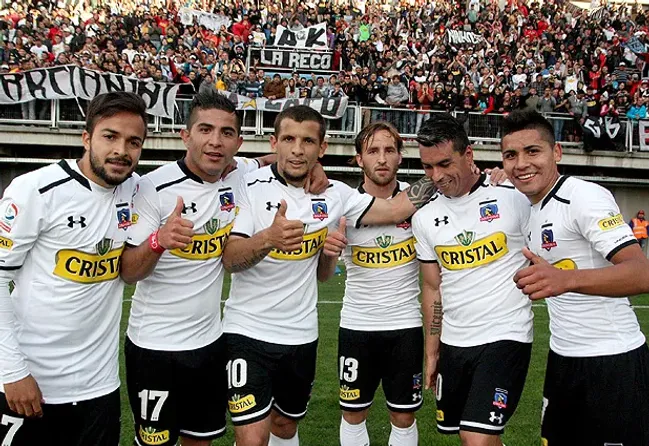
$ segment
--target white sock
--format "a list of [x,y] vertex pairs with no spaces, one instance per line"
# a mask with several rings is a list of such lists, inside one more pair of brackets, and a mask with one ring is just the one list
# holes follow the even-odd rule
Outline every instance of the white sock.
[[285,439],[275,436],[271,431],[268,446],[299,446],[299,440],[298,431],[291,439]]
[[362,423],[356,424],[350,424],[341,416],[340,433],[340,442],[341,446],[369,446],[370,442],[365,419]]
[[418,431],[416,423],[416,419],[415,422],[409,427],[405,428],[401,428],[391,425],[391,431],[388,446],[418,446]]

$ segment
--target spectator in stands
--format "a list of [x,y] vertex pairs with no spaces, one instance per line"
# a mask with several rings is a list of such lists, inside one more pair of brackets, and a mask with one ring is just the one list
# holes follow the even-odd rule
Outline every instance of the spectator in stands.
[[643,251],[645,251],[647,243],[649,222],[645,218],[645,214],[644,210],[639,210],[635,218],[634,218],[629,221],[629,225],[631,228]]
[[323,98],[328,97],[329,91],[329,85],[325,83],[325,79],[321,76],[318,76],[316,80],[316,85],[312,88],[311,93],[311,98]]
[[[277,99],[281,99],[286,97],[287,91],[287,87],[285,87],[279,74],[274,74],[273,78],[271,82],[265,84],[263,88],[263,95],[264,97],[272,100]],[[292,78],[293,84],[293,88],[295,92],[295,82]],[[263,70],[261,74],[263,80]],[[259,77],[259,72],[257,75],[257,80]]]
[[633,103],[626,114],[628,119],[636,121],[640,119],[645,119],[647,116],[647,109],[645,103],[644,104],[645,98],[634,98]]

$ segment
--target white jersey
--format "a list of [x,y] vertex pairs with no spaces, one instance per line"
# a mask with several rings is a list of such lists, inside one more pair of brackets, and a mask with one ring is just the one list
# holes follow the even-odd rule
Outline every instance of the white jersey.
[[[611,193],[599,185],[568,177],[561,177],[547,196],[532,207],[530,222],[530,250],[561,269],[593,269],[611,266],[610,259],[621,249],[637,242],[630,228],[625,222]],[[645,343],[645,338],[641,331],[635,314],[627,298],[607,297],[570,293],[546,299],[550,317],[550,348],[558,354],[570,357],[587,357],[620,354],[634,349]]]
[[183,159],[175,163],[165,165],[142,177],[138,184],[138,191],[134,199],[134,210],[137,215],[137,223],[130,228],[128,243],[137,246],[146,241],[152,232],[164,225],[176,206],[177,197],[182,197],[184,203],[183,218],[193,222],[195,234],[190,244],[184,250],[176,249],[163,252],[152,274],[138,283],[133,298],[127,333],[129,338],[134,344],[146,349],[169,351],[194,350],[212,343],[222,335],[221,318],[221,298],[224,273],[221,261],[222,250],[230,232],[235,217],[237,201],[235,197],[245,174],[260,167],[256,161],[243,158],[235,158],[238,167],[223,179],[214,183],[206,182],[189,170]]
[[[395,330],[422,326],[419,300],[419,263],[416,259],[414,240],[410,222],[406,221],[396,225],[348,227],[346,233],[348,245],[343,254],[347,276],[341,316],[340,326],[348,329],[364,331],[372,331]],[[393,195],[408,187],[407,183],[399,182]],[[358,192],[366,193],[361,185]]]
[[[46,403],[59,404],[87,400],[108,394],[119,387],[118,368],[119,329],[124,283],[119,277],[119,261],[131,222],[133,195],[137,178],[129,178],[117,187],[104,188],[88,180],[80,171],[75,160],[64,160],[13,179],[0,202],[0,372],[3,383],[15,382],[31,373],[38,383]],[[9,301],[7,286],[12,279],[16,286]]]
[[318,336],[317,313],[317,279],[316,274],[319,256],[329,229],[336,230],[341,216],[346,216],[348,223],[355,225],[369,208],[374,200],[370,195],[359,193],[343,183],[331,180],[329,188],[321,195],[306,194],[301,187],[295,187],[286,183],[274,164],[246,176],[247,187],[242,190],[239,201],[240,211],[234,223],[232,235],[249,237],[271,226],[282,199],[287,203],[287,219],[299,219],[304,225],[305,232],[301,249],[292,252],[272,251],[261,261],[250,269],[233,274],[230,295],[225,305],[224,316],[224,332],[239,334],[267,342],[286,345],[299,345],[315,341]]
[[441,289],[443,313],[441,341],[449,345],[460,347],[470,347],[503,340],[509,340],[527,343],[532,342],[533,317],[530,300],[516,286],[513,280],[514,274],[528,263],[522,252],[525,242],[530,205],[526,197],[510,185],[492,186],[483,174],[468,194],[458,198],[450,198],[438,193],[413,218],[413,230],[416,240],[417,257],[423,262],[438,262],[441,270]]

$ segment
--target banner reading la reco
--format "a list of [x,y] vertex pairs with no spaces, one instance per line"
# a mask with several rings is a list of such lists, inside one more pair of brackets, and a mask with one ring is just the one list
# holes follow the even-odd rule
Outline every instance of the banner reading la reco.
[[319,71],[331,71],[332,67],[332,53],[328,51],[312,51],[296,49],[287,50],[286,49],[267,47],[268,48],[251,49],[251,54],[255,57],[259,59],[259,66],[267,69],[271,68],[292,69],[306,72]]
[[137,93],[143,98],[147,106],[147,113],[158,116],[172,118],[174,110],[174,103],[180,84],[175,84],[141,80],[111,73],[102,73],[72,65],[68,65],[41,69],[37,69],[16,73],[9,73],[0,75],[0,104],[12,104],[26,102],[36,99],[45,100],[68,99],[77,98],[89,100],[100,94],[116,91],[124,91]]
[[264,98],[252,98],[225,91],[220,91],[221,94],[227,97],[235,104],[238,110],[258,110],[276,112],[280,112],[288,108],[298,105],[306,105],[316,110],[327,119],[337,119],[343,116],[348,105],[348,97],[319,98],[281,99],[271,100]]

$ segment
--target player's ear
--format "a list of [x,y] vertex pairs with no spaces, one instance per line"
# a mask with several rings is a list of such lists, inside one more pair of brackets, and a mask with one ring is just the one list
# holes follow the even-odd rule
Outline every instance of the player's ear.
[[562,147],[558,142],[554,144],[553,150],[553,154],[555,162],[559,162],[562,158]]
[[363,163],[362,156],[361,154],[356,154],[355,156],[356,164],[360,167],[362,168],[363,167]]
[[328,143],[327,141],[323,141],[320,146],[320,150],[318,156],[318,158],[322,158],[324,155],[328,147]]
[[277,152],[276,148],[278,140],[277,139],[275,136],[276,135],[270,135],[269,141],[270,141],[271,148],[271,152],[277,153],[275,152]]
[[87,130],[83,130],[82,135],[82,141],[84,148],[85,151],[88,151],[90,149],[91,139],[91,135]]
[[187,146],[187,142],[189,138],[189,132],[187,129],[183,128],[180,132],[181,139],[182,139],[185,146]]

